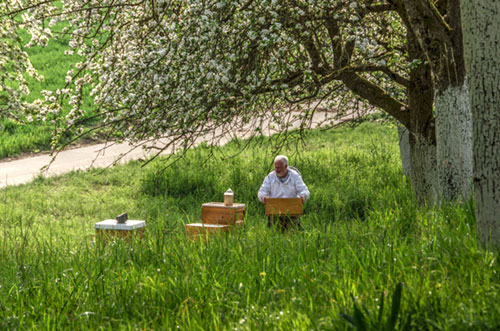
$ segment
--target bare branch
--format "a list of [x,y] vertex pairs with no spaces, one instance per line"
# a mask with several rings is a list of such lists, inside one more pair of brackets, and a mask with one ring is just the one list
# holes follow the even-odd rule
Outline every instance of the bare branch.
[[372,5],[366,6],[366,10],[369,12],[374,13],[379,13],[384,12],[391,11],[395,10],[395,6],[392,4],[383,4],[379,5]]
[[366,99],[373,105],[382,109],[391,115],[404,125],[408,127],[410,126],[410,119],[409,112],[407,112],[407,105],[394,98],[377,85],[363,78],[355,73],[346,71],[341,74],[340,78],[345,85],[352,91],[361,97]]
[[6,15],[11,17],[15,16],[20,13],[32,9],[42,6],[46,4],[49,4],[54,2],[54,0],[45,0],[47,1],[36,2],[28,6],[24,7],[20,7],[17,9],[12,10],[7,13]]
[[406,78],[393,71],[386,66],[369,65],[365,65],[363,66],[353,67],[346,70],[347,73],[348,71],[355,72],[375,72],[379,71],[384,73],[385,74],[394,81],[403,86],[407,88],[410,86],[410,81]]

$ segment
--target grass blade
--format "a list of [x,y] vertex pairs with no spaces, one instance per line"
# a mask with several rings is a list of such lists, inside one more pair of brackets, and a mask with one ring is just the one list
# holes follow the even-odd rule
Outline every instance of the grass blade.
[[402,291],[402,283],[398,283],[392,299],[392,304],[391,315],[386,326],[386,330],[395,330],[395,327],[397,320],[400,308],[401,299]]

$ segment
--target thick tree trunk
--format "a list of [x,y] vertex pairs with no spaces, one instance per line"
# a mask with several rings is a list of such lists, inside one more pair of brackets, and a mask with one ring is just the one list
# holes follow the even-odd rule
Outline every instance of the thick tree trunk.
[[485,244],[500,246],[500,19],[500,0],[461,0],[463,35],[464,33],[464,51],[469,82],[470,99],[473,124],[474,181],[474,192],[479,239]]
[[[433,203],[436,201],[438,184],[436,170],[436,141],[433,111],[434,92],[430,64],[422,64],[411,70],[410,75],[410,86],[408,89],[408,102],[410,109],[410,127],[407,127],[410,132],[409,138],[410,150],[410,179],[416,200],[420,203]],[[420,59],[424,56],[415,41],[415,37],[411,31],[408,31],[408,49],[410,57],[414,59]]]
[[439,193],[445,201],[455,200],[463,198],[467,199],[470,195],[470,181],[472,177],[472,125],[467,84],[465,81],[464,85],[457,87],[450,86],[444,91],[435,95],[436,124],[437,154],[437,169],[439,181]]
[[436,153],[436,146],[435,142],[420,136],[412,134],[409,135],[410,149],[410,157],[411,163],[410,176],[413,190],[416,198],[419,203],[434,203],[437,199],[437,192]]
[[408,177],[410,176],[411,166],[410,151],[409,132],[405,127],[398,124],[398,131],[399,141],[400,155],[401,157],[403,174]]
[[[408,43],[410,56],[421,60],[425,59],[432,71],[432,83],[436,92],[434,95],[436,115],[436,132],[438,179],[436,191],[439,197],[448,200],[452,200],[469,195],[469,180],[471,176],[471,130],[470,113],[467,107],[467,89],[465,85],[465,67],[464,63],[459,0],[450,0],[437,3],[427,1],[397,1],[400,14],[409,32]],[[426,130],[421,130],[423,137],[427,134]],[[424,77],[424,84],[428,82]],[[420,120],[420,124],[427,124]]]

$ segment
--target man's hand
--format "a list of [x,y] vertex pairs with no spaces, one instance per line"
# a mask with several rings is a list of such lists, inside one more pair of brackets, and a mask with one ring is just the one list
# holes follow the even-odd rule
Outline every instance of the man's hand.
[[303,205],[304,204],[306,200],[306,198],[303,194],[302,196],[300,196],[302,200]]
[[262,196],[261,202],[265,204],[266,202],[266,198],[267,198],[265,195],[263,198]]

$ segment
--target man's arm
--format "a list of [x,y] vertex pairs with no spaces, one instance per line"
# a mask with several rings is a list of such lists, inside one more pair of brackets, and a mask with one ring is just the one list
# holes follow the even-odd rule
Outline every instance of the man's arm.
[[269,197],[271,192],[271,182],[269,177],[271,176],[267,175],[264,180],[258,192],[258,196],[259,200],[263,203],[265,203],[266,196],[267,197]]
[[309,199],[310,193],[308,189],[301,176],[299,174],[296,180],[296,189],[298,194],[302,199],[304,204],[308,197]]

